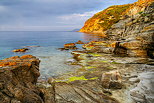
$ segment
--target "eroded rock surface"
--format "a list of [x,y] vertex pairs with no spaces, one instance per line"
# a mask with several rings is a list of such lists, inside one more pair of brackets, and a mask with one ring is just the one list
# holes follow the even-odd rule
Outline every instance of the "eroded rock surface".
[[29,55],[19,57],[17,56],[5,59],[0,61],[0,103],[43,103],[43,100],[40,95],[41,93],[35,85],[40,74],[39,71],[39,65],[40,61],[36,57]]
[[130,93],[131,97],[136,101],[134,102],[145,103],[154,103],[154,66],[150,66],[152,67],[150,71],[141,73],[138,78],[139,78],[140,81],[135,88],[130,91]]

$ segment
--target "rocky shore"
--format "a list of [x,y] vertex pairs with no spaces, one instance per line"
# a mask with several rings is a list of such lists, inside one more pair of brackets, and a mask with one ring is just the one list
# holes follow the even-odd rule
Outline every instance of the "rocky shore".
[[[39,70],[39,66],[40,60],[32,55],[27,55],[19,57],[18,56],[5,59],[0,61],[0,103],[154,103],[154,36],[153,24],[154,16],[154,4],[153,0],[139,0],[137,3],[120,6],[113,6],[110,8],[106,9],[104,14],[111,15],[105,19],[110,21],[115,20],[108,27],[110,28],[103,28],[99,25],[107,21],[103,19],[98,19],[99,15],[94,23],[89,21],[93,19],[89,19],[85,26],[79,31],[86,32],[101,32],[105,36],[102,40],[98,41],[91,41],[88,43],[84,43],[81,41],[74,43],[69,43],[64,45],[64,48],[60,48],[60,50],[76,50],[71,52],[74,60],[68,62],[69,65],[79,65],[82,67],[75,71],[60,75],[61,76],[48,78],[48,80],[37,80],[40,75]],[[113,8],[118,8],[113,10],[119,10],[119,8],[123,8],[119,16],[115,15],[112,15]],[[83,50],[77,51],[76,45],[77,44],[82,44]],[[23,52],[20,49],[19,52]]]

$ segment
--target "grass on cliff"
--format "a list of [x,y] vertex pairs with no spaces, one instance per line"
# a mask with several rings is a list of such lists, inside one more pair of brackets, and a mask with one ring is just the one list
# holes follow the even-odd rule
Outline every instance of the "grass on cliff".
[[100,21],[105,21],[102,23],[101,22],[98,24],[102,25],[100,26],[104,28],[104,30],[105,30],[109,29],[113,24],[118,22],[122,16],[123,12],[127,11],[125,10],[128,9],[130,5],[129,4],[127,5],[113,6],[112,6],[105,10],[105,14],[101,13],[100,14],[98,17],[100,18]]
[[[114,23],[117,23],[124,14],[124,12],[133,4],[127,4],[125,5],[119,5],[111,6],[104,10],[95,14],[93,17],[88,20],[87,20],[85,24],[87,24],[82,28],[85,29],[89,29],[87,28],[92,27],[91,23],[92,25],[92,22],[96,22],[97,19],[97,24],[98,24],[97,26],[101,26],[102,29],[105,30],[109,29]],[[92,26],[96,26],[97,25],[95,25]]]

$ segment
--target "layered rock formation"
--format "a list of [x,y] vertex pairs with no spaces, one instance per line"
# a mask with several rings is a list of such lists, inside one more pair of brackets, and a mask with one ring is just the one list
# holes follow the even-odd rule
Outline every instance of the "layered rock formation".
[[[132,4],[117,6],[112,6],[108,8],[103,11],[96,14],[86,22],[84,26],[80,31],[83,32],[102,33],[104,34],[102,35],[106,35],[106,39],[105,40],[118,42],[116,46],[116,50],[114,52],[115,54],[122,55],[140,57],[149,57],[154,58],[154,45],[153,47],[154,41],[154,27],[153,23],[154,17],[154,0],[140,0]],[[100,21],[102,18],[104,21],[100,23],[95,21]],[[112,19],[115,20],[115,22],[112,22]],[[117,14],[119,13],[119,14],[119,16],[115,15]],[[122,10],[119,12],[119,10],[119,9]],[[107,25],[106,22],[106,21],[108,21]],[[126,52],[121,52],[121,51],[125,51]],[[108,19],[109,17],[110,17],[110,19]],[[110,16],[112,16],[112,18],[111,17]]]
[[[108,8],[103,11],[96,14],[91,18],[87,20],[84,26],[80,31],[81,32],[101,33],[102,34],[107,36],[102,40],[104,41],[94,41],[83,45],[83,49],[84,48],[86,52],[91,53],[106,53],[106,54],[110,53],[119,57],[124,56],[123,64],[126,58],[128,60],[132,58],[138,59],[136,58],[142,58],[147,59],[151,58],[151,61],[153,61],[154,55],[154,4],[154,0],[138,0],[138,1],[132,4],[117,6],[112,6]],[[133,86],[137,85],[135,88],[128,92],[127,97],[131,96],[135,103],[153,103],[154,101],[153,94],[154,96],[153,87],[153,80],[154,76],[153,75],[154,71],[153,70],[154,68],[153,63],[148,63],[147,68],[140,67],[139,69],[136,69],[136,67],[132,67],[133,71],[134,70],[132,74],[136,72],[142,72],[140,73],[141,74],[134,76],[139,78],[133,78],[130,80],[132,84],[130,85],[136,84]],[[105,83],[103,85],[104,87],[109,88],[109,82],[105,82],[105,81],[112,81],[108,75],[102,79]],[[77,55],[78,58],[81,58],[82,55]],[[119,13],[119,16],[118,16],[114,13]],[[123,11],[119,12],[119,10],[120,9]],[[135,64],[137,62],[131,62]],[[112,14],[113,10],[115,12]],[[143,62],[146,63],[147,61]],[[77,54],[76,51],[75,54]],[[107,61],[102,61],[105,62]],[[132,103],[134,102],[129,102]]]
[[0,61],[0,103],[43,103],[43,99],[41,97],[41,93],[37,87],[36,88],[36,83],[39,76],[40,75],[39,70],[39,65],[40,61],[36,57],[29,55],[24,55],[26,56],[19,57],[17,56],[5,59]]

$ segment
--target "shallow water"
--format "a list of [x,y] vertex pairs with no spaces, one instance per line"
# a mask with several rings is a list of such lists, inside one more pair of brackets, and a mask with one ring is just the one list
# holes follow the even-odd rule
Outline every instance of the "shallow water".
[[[70,66],[66,64],[65,65],[65,61],[72,57],[70,53],[70,51],[60,51],[56,49],[59,48],[63,47],[64,44],[67,43],[75,42],[79,40],[84,40],[84,35],[83,33],[73,32],[62,32],[44,31],[28,31],[24,32],[8,31],[6,32],[0,32],[0,59],[9,58],[7,57],[15,56],[19,56],[29,54],[36,56],[41,60],[40,69],[41,75],[42,77],[55,76],[65,72],[73,70],[75,68],[74,66]],[[10,52],[15,49],[22,48],[25,46],[34,46],[32,45],[39,46],[41,47],[32,47],[28,52],[24,53],[16,53]]]
[[[72,58],[71,51],[61,51],[57,50],[57,48],[61,48],[66,43],[73,43],[78,41],[79,40],[85,41],[86,42],[92,40],[97,40],[97,37],[93,35],[76,32],[67,32],[49,31],[1,31],[0,34],[0,59],[9,58],[7,57],[15,56],[19,56],[29,54],[36,56],[41,60],[40,67],[41,77],[45,78],[46,77],[52,76],[56,76],[63,73],[70,71],[75,70],[76,66],[72,66],[68,65],[65,63],[68,59]],[[31,47],[29,51],[25,53],[15,53],[11,52],[12,50],[22,48],[26,46],[41,46],[39,47]],[[81,45],[76,45],[80,48],[81,48]]]

